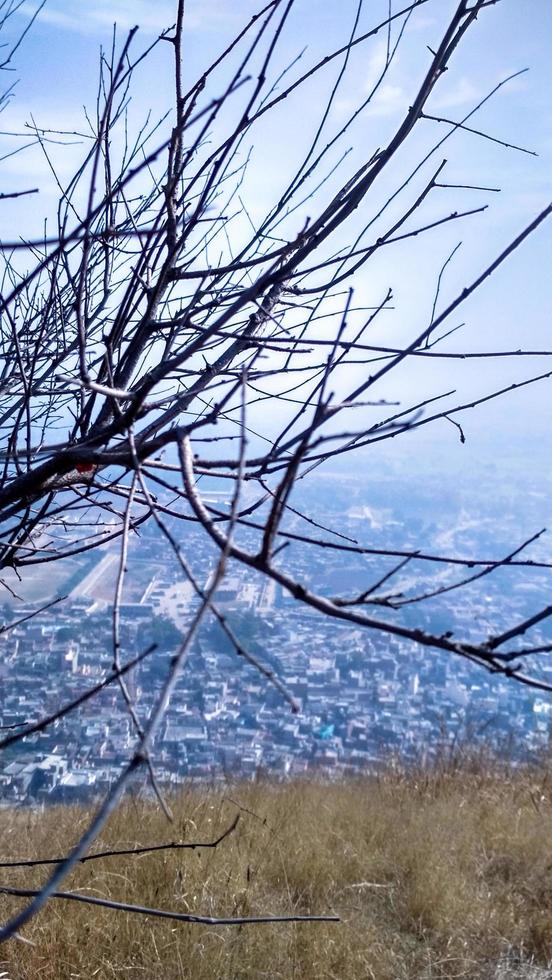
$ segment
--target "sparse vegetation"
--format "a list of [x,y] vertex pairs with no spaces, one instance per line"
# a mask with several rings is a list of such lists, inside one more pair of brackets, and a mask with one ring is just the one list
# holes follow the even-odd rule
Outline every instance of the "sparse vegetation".
[[[397,980],[461,978],[476,980],[541,980],[552,975],[552,857],[546,845],[552,813],[552,779],[546,766],[516,771],[479,759],[406,774],[391,767],[381,776],[342,783],[300,782],[278,785],[271,782],[189,790],[175,801],[176,816],[170,839],[213,840],[240,813],[238,828],[215,850],[173,851],[88,862],[73,871],[67,890],[166,909],[212,915],[336,911],[342,922],[239,927],[202,927],[55,901],[24,929],[33,946],[13,939],[4,949],[0,967],[14,980],[112,977],[209,980],[257,978],[300,978],[304,980]],[[0,816],[2,859],[65,853],[91,817],[85,810],[62,808],[44,812],[2,810]],[[112,818],[96,848],[142,845],[169,839],[166,820],[154,805],[130,798]],[[37,887],[44,878],[44,869],[3,871],[3,885]],[[19,899],[1,896],[2,918],[14,912]]]

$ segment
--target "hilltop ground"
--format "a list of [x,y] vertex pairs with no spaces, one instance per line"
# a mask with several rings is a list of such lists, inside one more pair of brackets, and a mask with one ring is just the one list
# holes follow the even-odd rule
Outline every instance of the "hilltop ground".
[[[240,814],[238,827],[216,850],[172,851],[91,861],[77,868],[64,887],[81,893],[167,909],[211,915],[247,915],[265,913],[338,913],[341,923],[204,927],[101,909],[55,900],[22,933],[33,945],[13,939],[0,949],[0,975],[15,980],[61,980],[122,978],[152,980],[249,980],[253,978],[312,980],[440,980],[458,978],[485,980],[543,980],[552,976],[552,784],[546,765],[525,771],[494,767],[480,759],[404,775],[391,767],[383,777],[332,784],[316,782],[276,785],[267,781],[186,792],[173,801],[176,822],[170,827],[156,805],[130,799],[112,820],[94,849],[135,846],[174,840],[213,840]],[[91,814],[76,808],[54,808],[42,812],[0,810],[1,860],[64,854]],[[2,870],[0,884],[32,888],[45,878],[45,868]],[[15,911],[22,899],[0,895],[1,920]]]

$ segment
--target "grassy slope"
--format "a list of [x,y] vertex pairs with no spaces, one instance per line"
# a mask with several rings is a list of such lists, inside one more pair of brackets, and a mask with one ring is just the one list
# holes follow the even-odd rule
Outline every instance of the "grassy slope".
[[[97,847],[143,844],[174,839],[212,839],[233,820],[237,803],[246,808],[234,834],[215,851],[168,852],[136,858],[112,858],[83,865],[75,871],[66,887],[99,896],[176,910],[219,915],[337,911],[342,924],[305,924],[217,928],[178,924],[55,901],[23,933],[35,946],[13,941],[0,948],[0,976],[5,969],[10,980],[120,978],[212,980],[258,978],[410,980],[414,978],[483,978],[505,980],[552,977],[545,965],[552,960],[552,788],[545,771],[494,774],[480,765],[405,777],[391,772],[378,780],[329,785],[313,782],[278,786],[266,783],[187,793],[175,800],[176,824],[169,828],[156,806],[129,801],[110,823]],[[88,817],[84,811],[66,808],[44,812],[0,811],[0,850],[5,858],[65,853]],[[1,883],[31,887],[45,878],[43,869],[1,872]],[[18,907],[19,899],[0,896],[1,920]]]

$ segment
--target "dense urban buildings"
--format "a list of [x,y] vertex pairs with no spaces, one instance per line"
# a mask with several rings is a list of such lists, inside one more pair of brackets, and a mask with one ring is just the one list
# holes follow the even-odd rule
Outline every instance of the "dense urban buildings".
[[[431,757],[452,740],[487,739],[496,747],[522,755],[542,750],[549,738],[551,702],[538,692],[530,692],[502,676],[490,676],[468,662],[391,637],[325,618],[297,601],[278,586],[232,563],[215,600],[245,649],[276,674],[300,709],[295,714],[277,689],[234,650],[213,618],[197,635],[151,754],[161,783],[172,785],[186,779],[252,778],[264,771],[281,778],[303,774],[375,771],[392,757],[415,761]],[[20,625],[0,635],[0,737],[52,713],[107,676],[113,665],[112,604],[120,557],[117,540],[58,569],[43,565],[3,609],[5,622],[21,619]],[[431,502],[440,485],[413,484],[408,496],[408,516],[397,486],[395,465],[371,482],[342,474],[315,480],[302,504],[319,523],[372,547],[431,548],[447,554],[500,557],[524,538],[515,499],[516,481],[487,493],[493,477],[491,466],[469,511],[464,506],[462,479],[436,510]],[[78,799],[103,790],[114,780],[136,740],[136,731],[116,682],[69,715],[4,751],[0,758],[1,799],[4,803]],[[156,643],[156,649],[124,678],[139,720],[143,723],[157,697],[172,658],[186,632],[197,601],[168,544],[152,521],[133,536],[120,612],[122,663]],[[500,569],[463,588],[448,590],[430,600],[403,607],[403,620],[475,638],[501,628],[545,604],[549,571],[538,566],[521,576],[513,569]],[[330,596],[359,592],[393,566],[375,557],[325,548],[289,546],[282,557],[298,578]],[[194,524],[174,521],[171,525],[193,559],[193,573],[203,586],[212,574],[216,557]],[[389,591],[406,595],[414,586],[432,591],[455,582],[440,570],[413,563],[389,582]],[[546,496],[537,491],[527,496],[523,519],[529,529],[537,527]],[[53,594],[69,595],[34,618],[31,613]],[[534,642],[550,643],[550,628],[545,620],[533,633]],[[528,557],[545,561],[549,544],[541,538]],[[303,517],[292,513],[285,527],[305,530]],[[552,680],[552,667],[544,660],[539,669]],[[78,536],[78,524],[64,532]]]

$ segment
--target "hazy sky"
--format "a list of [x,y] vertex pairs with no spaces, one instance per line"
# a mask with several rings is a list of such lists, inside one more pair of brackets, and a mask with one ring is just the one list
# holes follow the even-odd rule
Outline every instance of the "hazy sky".
[[[448,159],[447,182],[501,187],[500,193],[443,190],[427,209],[428,219],[488,202],[489,211],[383,252],[355,280],[355,299],[366,304],[380,301],[387,285],[394,288],[396,310],[373,336],[376,342],[395,344],[407,341],[429,322],[437,273],[454,246],[463,241],[443,280],[439,309],[468,284],[551,199],[552,149],[552,3],[548,0],[504,0],[482,12],[431,99],[428,112],[458,120],[507,75],[527,67],[531,70],[502,88],[470,122],[474,126],[505,141],[537,151],[538,157],[507,149],[465,132],[452,137],[422,172],[425,179],[443,156]],[[175,19],[173,0],[49,0],[15,57],[8,83],[19,79],[0,123],[4,132],[21,132],[31,115],[39,126],[80,131],[84,125],[83,104],[94,109],[99,46],[110,47],[114,20],[121,38],[135,24],[140,25],[136,52]],[[467,324],[443,345],[443,350],[552,349],[550,311],[552,223],[548,221],[448,325]],[[350,148],[338,174],[343,181],[378,147],[384,144],[407,108],[429,62],[428,46],[435,48],[455,1],[429,0],[412,17],[392,69],[377,97],[341,142],[331,160]],[[341,64],[336,61],[258,131],[243,194],[253,221],[262,217],[304,152]],[[456,387],[463,398],[552,369],[552,357],[478,362],[418,361],[378,395],[403,399]],[[347,0],[297,0],[274,64],[282,68],[304,51],[290,78],[348,39],[358,3]],[[493,432],[501,441],[523,441],[524,433],[539,434],[551,451],[552,389],[548,380],[466,417],[466,435],[476,441]],[[2,204],[1,237],[40,233],[43,215],[54,213],[56,188],[40,150],[32,148],[2,161],[4,190],[38,186],[41,195]],[[186,8],[185,77],[190,82],[259,6],[254,0],[190,0]],[[384,35],[356,49],[328,118],[327,131],[331,135],[371,86],[386,54]],[[150,109],[159,117],[172,103],[171,49],[163,44],[136,75],[129,121],[136,126]],[[435,138],[448,128],[428,121],[400,153],[388,179],[407,173]],[[68,177],[84,149],[80,144],[50,147],[62,179]],[[364,0],[358,34],[385,18],[389,0]],[[351,224],[357,230],[392,185],[383,180]],[[37,5],[25,2],[11,24],[12,33]],[[3,155],[14,149],[18,138],[2,135]],[[305,214],[316,213],[313,203],[297,213],[297,230]],[[332,182],[316,201],[329,200]],[[392,0],[393,11],[404,5]]]

